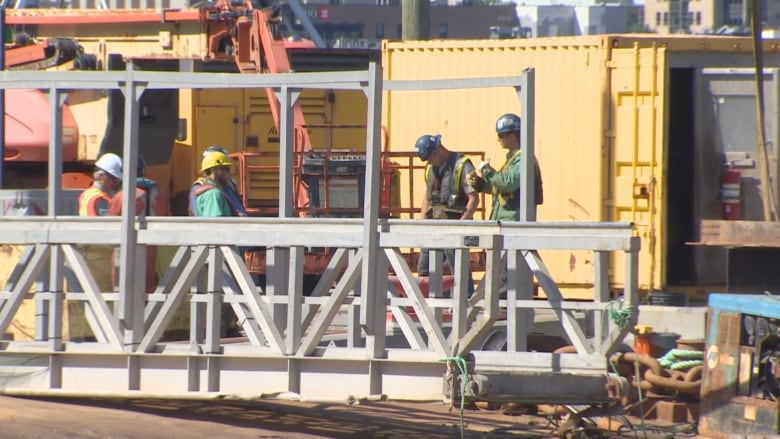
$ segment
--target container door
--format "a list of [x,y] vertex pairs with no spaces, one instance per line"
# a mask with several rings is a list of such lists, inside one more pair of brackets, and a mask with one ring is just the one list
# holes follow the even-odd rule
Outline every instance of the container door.
[[[741,216],[733,219],[754,220],[764,220],[763,203],[761,187],[758,125],[757,124],[756,83],[753,69],[740,69],[702,68],[701,81],[710,105],[702,113],[709,119],[704,122],[715,130],[710,130],[709,149],[714,164],[730,165],[741,174],[740,206]],[[777,175],[777,117],[771,116],[777,114],[778,72],[766,70],[763,78],[765,123],[765,135],[771,176]],[[718,189],[721,172],[719,165],[712,169],[703,169],[714,188]],[[707,213],[706,218],[720,218],[722,215],[720,203],[715,203]],[[777,194],[777,178],[773,189]]]
[[[633,222],[641,241],[639,265],[639,288],[652,290],[662,287],[664,269],[662,256],[665,252],[663,239],[665,207],[664,201],[666,184],[664,171],[666,122],[665,117],[667,83],[666,51],[662,48],[614,49],[608,66],[610,74],[610,96],[612,112],[605,138],[608,171],[606,185],[607,198],[605,204],[608,221]],[[624,276],[623,257],[615,257],[612,276],[616,282],[621,283]]]
[[[762,77],[764,96],[764,131],[766,160],[772,191],[764,191],[761,176],[762,162],[758,127],[757,86],[754,68],[702,68],[698,76],[701,99],[698,107],[700,134],[696,147],[699,152],[696,171],[698,175],[697,188],[698,223],[703,219],[764,221],[764,202],[770,212],[772,203],[777,203],[779,176],[777,144],[780,140],[780,102],[780,70],[766,68]],[[740,237],[746,246],[731,248],[727,254],[725,249],[717,247],[701,247],[696,249],[697,284],[726,285],[728,292],[774,291],[780,283],[780,273],[775,269],[780,250],[769,245],[761,247],[767,238],[760,233],[746,234]],[[732,176],[736,170],[737,189],[729,193],[722,184],[726,175]],[[728,207],[724,200],[732,204],[735,200],[738,210]],[[724,166],[730,166],[729,172],[724,172]]]

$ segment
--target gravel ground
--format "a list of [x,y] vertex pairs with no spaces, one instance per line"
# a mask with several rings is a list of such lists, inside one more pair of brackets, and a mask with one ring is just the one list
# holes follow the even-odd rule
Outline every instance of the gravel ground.
[[405,438],[546,438],[553,437],[554,427],[544,418],[525,416],[509,416],[493,410],[464,410],[464,427],[461,432],[461,413],[440,402],[422,403],[377,401],[348,405],[275,400],[258,400],[254,401],[223,399],[197,400],[183,399],[113,398],[36,398],[0,396],[0,439],[134,438],[155,439],[223,437],[229,439],[260,438]]

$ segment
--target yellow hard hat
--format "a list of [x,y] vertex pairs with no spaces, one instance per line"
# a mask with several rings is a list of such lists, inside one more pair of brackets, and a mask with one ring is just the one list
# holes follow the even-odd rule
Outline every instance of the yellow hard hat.
[[200,173],[205,171],[214,167],[231,166],[232,163],[227,154],[219,151],[214,151],[203,156]]

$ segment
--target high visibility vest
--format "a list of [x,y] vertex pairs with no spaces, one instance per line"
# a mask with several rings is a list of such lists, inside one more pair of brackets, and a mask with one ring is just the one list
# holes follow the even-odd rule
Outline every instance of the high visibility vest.
[[[81,193],[79,197],[79,216],[104,216],[107,214],[108,208],[111,198],[108,193],[101,188],[93,185]],[[98,204],[101,200],[105,203],[104,210],[98,208]]]
[[462,173],[465,163],[470,160],[462,154],[453,153],[439,169],[439,174],[437,179],[436,173],[432,166],[428,165],[425,176],[429,205],[434,206],[438,205],[445,206],[447,211],[462,213],[466,210],[467,198],[462,190]]

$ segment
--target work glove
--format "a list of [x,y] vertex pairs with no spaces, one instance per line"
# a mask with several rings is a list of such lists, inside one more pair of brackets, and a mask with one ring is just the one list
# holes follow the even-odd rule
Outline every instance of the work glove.
[[467,184],[479,192],[483,191],[485,187],[485,180],[476,173],[477,172],[472,172],[467,175]]
[[493,169],[490,165],[490,163],[489,159],[486,161],[481,161],[478,166],[479,173],[484,177],[486,174],[486,172],[488,172]]

